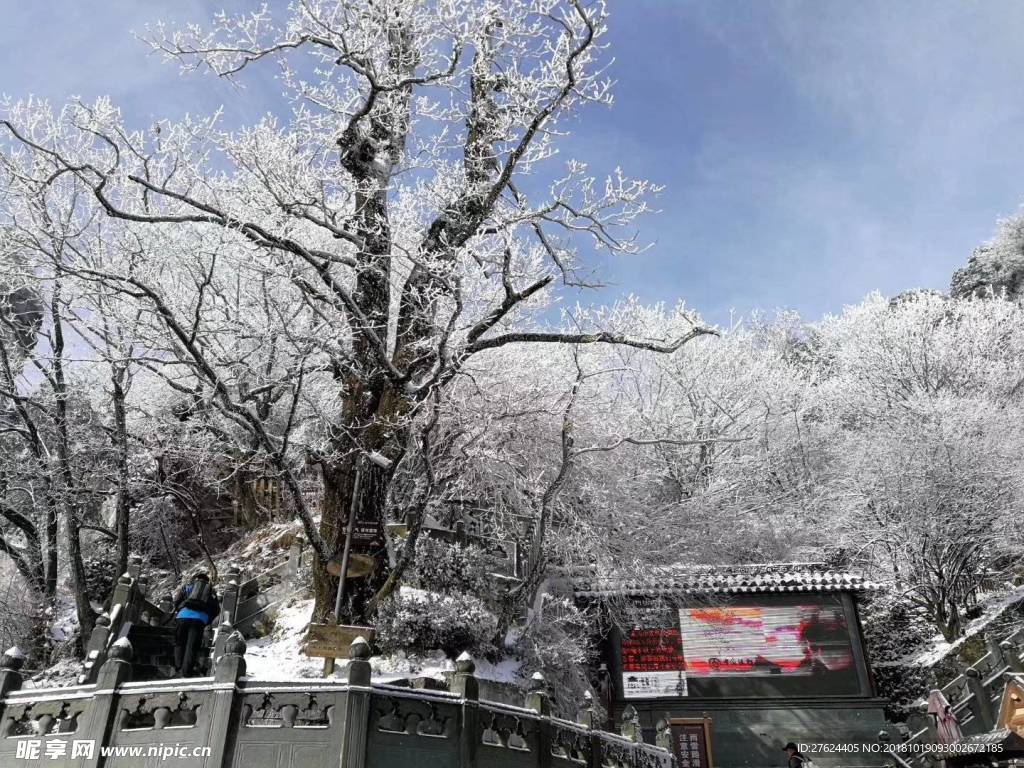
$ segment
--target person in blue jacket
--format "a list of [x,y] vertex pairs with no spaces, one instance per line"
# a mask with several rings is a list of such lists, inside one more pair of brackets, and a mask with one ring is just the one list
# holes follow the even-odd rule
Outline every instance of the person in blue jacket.
[[207,574],[201,571],[193,576],[190,582],[179,587],[173,598],[176,620],[174,656],[178,677],[192,677],[205,626],[216,618],[220,610],[219,600]]

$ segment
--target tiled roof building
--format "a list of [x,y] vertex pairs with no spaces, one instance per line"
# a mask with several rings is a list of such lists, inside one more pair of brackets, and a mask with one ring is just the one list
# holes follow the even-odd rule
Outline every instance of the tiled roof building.
[[578,599],[617,597],[644,597],[731,594],[786,593],[861,592],[875,589],[879,586],[857,573],[830,569],[821,563],[784,563],[722,566],[677,566],[646,568],[639,574],[605,574],[594,568],[575,569],[570,575],[574,593]]
[[[825,743],[837,748],[813,755],[820,768],[836,768],[849,765],[839,745],[873,743],[885,725],[883,700],[877,698],[861,634],[857,603],[862,594],[879,588],[861,574],[822,563],[795,562],[770,564],[649,566],[615,570],[599,566],[573,568],[559,586],[570,589],[577,602],[608,611],[610,628],[601,643],[601,664],[595,672],[610,725],[622,718],[634,718],[651,739],[660,723],[670,722],[680,768],[764,768],[784,763],[782,747],[786,742]],[[884,755],[868,752],[857,755],[857,766],[882,765]]]

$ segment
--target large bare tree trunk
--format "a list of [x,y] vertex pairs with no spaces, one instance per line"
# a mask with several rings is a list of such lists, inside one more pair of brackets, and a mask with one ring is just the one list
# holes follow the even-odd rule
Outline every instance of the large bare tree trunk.
[[70,439],[67,409],[68,394],[63,361],[64,344],[63,327],[60,313],[61,291],[60,271],[55,279],[51,303],[51,319],[53,330],[53,353],[52,384],[55,396],[56,413],[57,453],[62,480],[64,501],[63,507],[66,520],[66,544],[71,573],[71,581],[80,629],[79,644],[83,646],[85,638],[92,632],[95,617],[89,600],[81,548],[79,508],[76,497],[77,487],[71,463]]
[[[386,520],[386,501],[389,472],[375,463],[354,457],[347,461],[322,467],[324,493],[320,532],[328,551],[340,559],[349,512],[354,507],[357,520],[382,526]],[[316,601],[316,615],[322,619],[334,610],[339,578],[329,574],[319,559],[313,572]],[[364,600],[356,600],[352,614],[337,617],[359,623],[368,620],[363,608]],[[348,599],[361,585],[350,581],[346,589],[347,595],[343,596],[342,607],[343,612],[347,609]],[[356,461],[362,461],[357,492],[355,487]],[[383,564],[378,557],[377,569]],[[354,493],[358,494],[353,505]],[[373,574],[366,579],[373,581]]]
[[[353,217],[357,233],[363,245],[358,254],[354,299],[367,325],[366,331],[353,334],[353,367],[343,378],[344,384],[342,425],[334,442],[337,455],[322,463],[324,494],[320,532],[329,554],[339,553],[344,544],[344,526],[354,502],[357,518],[383,525],[390,471],[363,457],[374,452],[392,459],[403,447],[398,416],[407,409],[403,398],[381,372],[380,352],[367,336],[387,340],[391,307],[392,237],[388,195],[390,177],[379,168],[392,166],[402,152],[407,138],[411,86],[384,94],[373,93],[373,108],[347,125],[339,142],[343,149],[340,161],[356,182]],[[397,23],[390,37],[389,65],[397,78],[412,73],[416,59],[409,46],[410,30]],[[326,563],[317,562],[314,578],[317,616],[323,617],[334,610],[338,580],[325,572]],[[362,462],[358,496],[355,500],[356,462]],[[356,606],[352,620],[364,620],[360,606]]]
[[44,595],[49,600],[53,600],[56,594],[58,571],[58,550],[59,546],[58,537],[59,526],[58,521],[58,512],[56,506],[48,500],[46,511],[45,577],[45,584]]
[[127,570],[129,550],[129,528],[130,498],[127,425],[125,402],[124,380],[125,370],[116,364],[112,369],[112,397],[115,425],[114,440],[117,457],[117,492],[115,512],[115,529],[117,548],[114,581]]

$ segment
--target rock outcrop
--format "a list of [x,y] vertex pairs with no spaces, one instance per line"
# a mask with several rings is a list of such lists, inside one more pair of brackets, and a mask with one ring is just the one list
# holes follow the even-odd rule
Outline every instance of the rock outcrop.
[[952,277],[950,293],[955,297],[984,296],[1005,294],[1007,298],[1014,300],[1024,300],[1024,213],[999,222],[995,237],[992,241],[975,249],[966,266],[956,271]]

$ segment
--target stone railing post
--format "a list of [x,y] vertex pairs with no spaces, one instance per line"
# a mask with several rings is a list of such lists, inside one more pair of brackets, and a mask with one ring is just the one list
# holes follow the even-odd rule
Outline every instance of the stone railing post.
[[981,677],[980,671],[974,668],[969,668],[964,671],[968,688],[972,695],[970,706],[974,715],[981,724],[984,732],[988,732],[993,728],[994,718],[990,696]]
[[584,692],[582,699],[577,709],[577,723],[586,727],[592,730],[595,728],[595,715],[593,703],[593,696],[589,690]]
[[135,582],[130,573],[127,571],[118,578],[111,600],[111,605],[110,610],[112,614],[115,606],[122,605],[122,614],[128,607],[130,603]]
[[78,684],[85,684],[94,679],[99,667],[106,659],[106,650],[109,642],[111,630],[111,618],[109,614],[103,613],[96,620],[88,641],[85,647],[85,659],[82,672],[77,679]]
[[231,720],[237,681],[246,673],[246,665],[244,657],[246,646],[245,640],[239,632],[233,631],[223,643],[223,654],[215,661],[214,672],[215,684],[231,684],[230,688],[216,690],[213,694],[214,698],[209,728],[208,743],[212,751],[205,764],[211,768],[226,765],[230,751],[227,744],[231,731]]
[[240,569],[233,564],[225,573],[225,583],[221,596],[221,614],[220,623],[234,624],[237,619],[237,612],[241,579]]
[[127,638],[121,638],[112,645],[105,661],[99,671],[94,694],[85,713],[85,721],[81,731],[95,739],[96,743],[92,756],[84,759],[80,768],[98,768],[102,759],[100,747],[107,745],[113,730],[116,726],[118,689],[121,685],[131,680],[131,663],[133,656],[133,649]]
[[0,723],[3,723],[4,700],[8,694],[21,688],[24,679],[20,671],[26,660],[26,655],[18,646],[12,646],[0,656]]
[[288,564],[288,578],[292,583],[296,583],[301,569],[302,560],[304,549],[304,539],[301,534],[296,534],[289,549]]
[[547,688],[546,681],[542,674],[538,671],[533,674],[530,681],[530,685],[525,702],[525,707],[532,710],[542,716],[550,716],[550,698]]
[[475,663],[468,652],[464,652],[456,659],[455,671],[450,688],[452,693],[462,697],[460,731],[459,764],[460,768],[474,768],[477,764],[477,733],[479,718],[479,684],[475,676]]
[[129,555],[127,570],[127,574],[131,577],[133,581],[137,581],[141,574],[142,563],[143,561],[141,555],[134,553]]
[[450,690],[462,698],[473,701],[479,701],[479,684],[475,676],[475,663],[469,652],[463,652],[455,661],[455,673],[452,679]]
[[96,619],[86,647],[87,652],[95,650],[100,651],[105,650],[108,644],[111,627],[111,618],[109,614],[103,613]]
[[1024,662],[1019,651],[1011,640],[1007,639],[1000,643],[1000,648],[1007,665],[1014,673],[1024,673]]
[[547,768],[551,765],[552,759],[551,742],[552,738],[551,713],[551,704],[546,682],[542,674],[538,671],[532,675],[529,690],[526,696],[525,707],[534,711],[540,716],[538,723],[537,768]]
[[577,722],[589,730],[590,758],[586,768],[600,768],[601,762],[601,742],[599,734],[600,724],[595,712],[593,696],[589,690],[584,692],[582,699],[577,710]]
[[339,768],[364,768],[366,764],[366,756],[370,708],[372,692],[371,687],[370,647],[366,639],[360,636],[353,641],[350,647],[348,670],[348,689],[344,717],[344,728],[340,763]]
[[226,645],[233,632],[231,624],[225,620],[216,628],[213,645],[210,656],[211,663],[215,669],[218,662],[226,652]]
[[643,743],[642,729],[641,729],[638,712],[633,705],[627,705],[623,711],[621,717],[620,733],[624,737],[636,743]]
[[929,713],[927,700],[920,700],[917,705],[917,711],[924,720],[926,731],[926,743],[931,744],[935,744],[939,743],[937,724],[936,717]]
[[996,671],[1000,670],[1008,664],[1001,646],[999,642],[991,633],[987,633],[985,639],[986,648],[993,659],[993,670]]
[[671,751],[672,747],[671,740],[671,730],[667,714],[656,723],[656,731],[655,744],[659,747]]
[[582,700],[578,708],[577,722],[589,730],[590,758],[586,768],[600,768],[602,762],[601,757],[601,738],[599,733],[601,726],[594,708],[594,701],[593,696],[589,690],[584,692]]
[[893,758],[893,752],[891,744],[892,738],[887,730],[882,730],[877,734],[877,738],[880,744],[884,754],[890,758],[885,764],[893,768],[898,765]]

